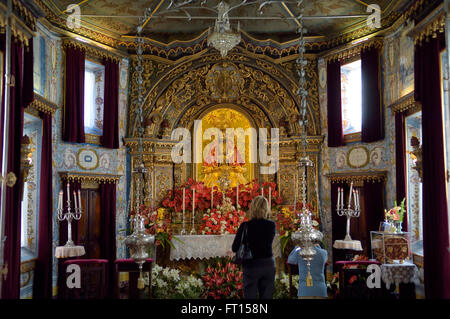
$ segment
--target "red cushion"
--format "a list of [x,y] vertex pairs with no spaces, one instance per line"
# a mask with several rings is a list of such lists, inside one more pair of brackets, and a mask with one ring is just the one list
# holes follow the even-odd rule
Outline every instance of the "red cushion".
[[336,261],[335,264],[338,265],[365,265],[376,264],[381,265],[381,262],[374,260],[376,261],[372,261],[364,260],[362,261]]
[[108,262],[108,260],[104,259],[74,259],[70,260],[67,260],[63,263],[66,264],[107,264]]
[[[135,263],[134,259],[118,259],[114,261],[115,264],[122,263]],[[155,261],[151,258],[147,258],[146,261],[147,262],[151,263]]]

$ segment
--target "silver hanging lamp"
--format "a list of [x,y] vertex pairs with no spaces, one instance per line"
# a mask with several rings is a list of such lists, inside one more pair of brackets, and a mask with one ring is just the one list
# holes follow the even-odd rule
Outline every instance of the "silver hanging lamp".
[[[311,271],[311,262],[316,255],[316,251],[314,247],[315,243],[322,241],[323,237],[322,233],[314,228],[312,224],[312,213],[307,207],[307,179],[310,178],[307,172],[308,167],[313,168],[314,164],[309,158],[306,151],[307,143],[307,127],[308,123],[307,116],[307,101],[308,93],[306,87],[306,72],[305,68],[307,64],[307,60],[304,56],[305,52],[305,42],[304,35],[306,32],[303,22],[303,13],[304,9],[302,5],[300,15],[298,19],[301,25],[299,43],[299,56],[297,61],[299,80],[299,88],[297,91],[300,97],[300,118],[299,123],[302,128],[302,142],[303,150],[302,155],[297,165],[297,169],[301,170],[302,180],[301,186],[302,198],[302,202],[303,206],[300,215],[300,225],[298,231],[292,234],[292,241],[301,248],[299,254],[306,262],[308,271],[306,281],[307,286],[313,286]],[[304,1],[299,1],[300,4]]]
[[135,215],[131,222],[131,226],[133,230],[132,234],[125,238],[125,244],[129,249],[131,258],[138,264],[140,275],[138,281],[138,289],[142,289],[145,287],[142,273],[143,265],[149,256],[149,250],[155,241],[155,236],[147,234],[144,223],[144,219],[141,215],[141,204],[143,203],[144,191],[144,176],[147,172],[143,162],[143,137],[144,133],[143,122],[143,105],[144,101],[143,94],[143,70],[142,59],[143,49],[142,45],[143,41],[141,35],[143,27],[142,26],[143,21],[142,20],[138,30],[137,66],[136,67],[137,77],[136,79],[138,92],[136,102],[136,114],[138,119],[137,123],[138,143],[138,151],[139,153],[138,162],[133,172],[135,184],[135,192],[136,200]]

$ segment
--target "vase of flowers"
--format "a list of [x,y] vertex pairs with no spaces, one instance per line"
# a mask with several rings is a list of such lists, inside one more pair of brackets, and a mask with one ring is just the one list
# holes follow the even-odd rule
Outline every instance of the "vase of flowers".
[[394,203],[395,206],[388,211],[385,210],[385,218],[388,222],[394,226],[395,227],[391,227],[392,231],[396,233],[402,233],[402,225],[404,217],[405,211],[405,202],[406,198],[404,198],[401,203],[399,207],[396,200]]

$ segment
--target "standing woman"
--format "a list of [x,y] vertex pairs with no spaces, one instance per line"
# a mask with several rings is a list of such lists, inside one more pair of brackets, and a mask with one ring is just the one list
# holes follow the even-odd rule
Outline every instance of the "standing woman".
[[262,196],[257,196],[252,201],[250,207],[250,220],[241,224],[235,237],[232,247],[232,251],[236,253],[241,243],[242,233],[247,226],[247,237],[246,239],[253,257],[253,259],[245,262],[243,265],[243,273],[244,295],[244,299],[256,299],[259,292],[259,299],[272,299],[274,291],[275,271],[275,261],[272,250],[272,243],[275,235],[276,227],[273,221],[267,219],[270,213],[267,200]]

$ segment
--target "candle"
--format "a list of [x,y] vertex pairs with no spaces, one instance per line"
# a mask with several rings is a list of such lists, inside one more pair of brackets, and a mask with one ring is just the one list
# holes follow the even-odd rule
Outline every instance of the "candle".
[[58,208],[58,209],[62,209],[62,208],[63,204],[62,206],[63,197],[63,193],[62,189],[59,193]]
[[356,195],[357,193],[357,209],[360,210],[360,194],[358,189]]
[[263,196],[264,198],[263,187],[261,187],[261,188],[261,196]]
[[213,205],[213,188],[215,187],[212,187],[211,192],[211,210],[214,206]]
[[342,207],[340,205],[341,203],[341,189],[342,188],[338,187],[338,201],[337,205],[336,210],[340,210],[338,209]]
[[79,205],[78,206],[81,211],[82,206],[81,205],[81,192],[82,191],[78,190],[78,199]]
[[357,191],[355,190],[353,191],[354,201],[354,209],[357,210]]
[[341,209],[345,208],[344,207],[344,189],[342,186],[341,191],[341,199],[340,201]]
[[295,187],[294,202],[294,216],[296,211],[297,193],[297,181],[296,174],[294,174],[295,183]]
[[74,199],[75,210],[79,209],[78,208],[78,202],[76,197],[76,193],[77,192],[73,191],[73,195]]
[[[67,182],[67,200],[69,205],[70,206],[70,189],[69,182]],[[69,209],[71,208],[69,206]]]
[[239,184],[237,184],[237,188],[236,199],[236,211],[238,211],[239,196]]
[[183,188],[183,196],[182,203],[183,207],[182,205],[183,211],[183,215],[184,217],[185,209],[185,188]]
[[269,185],[269,208],[271,211],[271,188]]
[[195,207],[195,189],[193,189],[193,195],[192,210],[192,222],[194,223]]
[[348,204],[349,209],[351,204],[351,200],[353,189],[353,182],[352,180],[350,190]]

